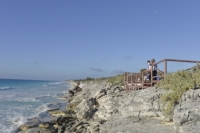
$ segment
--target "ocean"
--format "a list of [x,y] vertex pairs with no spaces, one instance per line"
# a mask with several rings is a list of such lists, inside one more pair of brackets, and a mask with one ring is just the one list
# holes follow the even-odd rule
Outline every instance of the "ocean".
[[18,126],[24,123],[25,123],[28,118],[37,117],[37,116],[43,114],[41,113],[47,110],[48,110],[48,106],[50,103],[57,102],[61,103],[66,106],[66,100],[62,100],[58,99],[58,96],[66,95],[68,90],[71,86],[69,82],[63,81],[51,81],[31,80],[27,80],[5,79],[0,79],[0,133],[15,133]]

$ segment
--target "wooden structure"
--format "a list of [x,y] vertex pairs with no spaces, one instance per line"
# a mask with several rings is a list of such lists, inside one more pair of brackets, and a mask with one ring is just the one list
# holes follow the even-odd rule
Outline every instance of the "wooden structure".
[[[200,63],[200,61],[188,60],[172,59],[164,59],[162,60],[157,62],[152,65],[154,65],[162,63],[164,63],[164,67],[163,71],[161,71],[158,69],[157,69],[159,74],[157,76],[151,76],[151,79],[149,80],[145,80],[145,75],[147,75],[147,72],[144,71],[144,72],[139,73],[125,72],[124,77],[124,86],[126,91],[129,92],[133,90],[138,90],[153,86],[153,85],[157,83],[162,79],[164,78],[167,73],[167,62],[178,62],[195,63]],[[152,69],[150,73],[152,75],[153,75]]]

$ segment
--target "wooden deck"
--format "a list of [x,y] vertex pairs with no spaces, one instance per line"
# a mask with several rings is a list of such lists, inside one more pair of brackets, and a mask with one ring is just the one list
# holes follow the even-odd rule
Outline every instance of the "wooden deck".
[[[130,72],[125,72],[124,75],[124,86],[126,91],[128,92],[136,90],[139,90],[154,86],[156,84],[161,80],[167,75],[167,63],[168,61],[177,62],[195,63],[200,63],[200,61],[188,60],[171,59],[164,59],[160,61],[153,64],[154,65],[162,63],[164,63],[164,70],[162,71],[158,69],[159,75],[155,76],[151,76],[151,80],[143,80],[145,79],[145,75],[147,75],[147,73],[145,72],[138,73]],[[153,74],[152,70],[151,72],[151,75]],[[156,79],[159,78],[159,80]],[[185,69],[188,70],[190,69]]]

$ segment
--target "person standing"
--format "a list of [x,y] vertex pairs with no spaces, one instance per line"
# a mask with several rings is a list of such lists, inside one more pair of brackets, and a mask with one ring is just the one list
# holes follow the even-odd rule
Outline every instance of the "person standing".
[[148,73],[147,74],[146,77],[144,81],[146,81],[148,78],[150,82],[151,78],[151,72],[152,66],[150,61],[148,59],[147,61],[148,67],[149,68],[144,71]]
[[153,77],[155,78],[152,79],[155,80],[157,79],[157,77],[154,77],[155,76],[157,76],[157,64],[153,64],[155,63],[155,59],[152,59],[151,61],[152,67],[153,71],[152,69],[153,73],[152,71],[153,75],[152,73]]

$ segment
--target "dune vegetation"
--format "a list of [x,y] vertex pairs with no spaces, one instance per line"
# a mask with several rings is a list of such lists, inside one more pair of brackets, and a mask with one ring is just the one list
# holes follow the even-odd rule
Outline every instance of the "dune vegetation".
[[161,103],[164,105],[163,110],[166,115],[169,114],[171,114],[173,110],[175,105],[179,103],[182,95],[187,91],[190,89],[194,89],[199,88],[200,84],[200,68],[197,64],[197,66],[192,68],[189,70],[179,70],[179,71],[167,74],[164,79],[163,79],[155,86],[163,89],[168,90],[168,93],[163,94],[161,97]]
[[[184,93],[190,89],[195,89],[199,87],[200,87],[200,66],[198,65],[188,70],[179,70],[179,71],[167,74],[164,79],[160,80],[160,81],[155,87],[166,90],[168,90],[168,92],[162,95],[161,96],[161,104],[164,105],[163,108],[163,112],[167,115],[171,114],[173,112],[174,106],[180,102],[181,97]],[[121,87],[124,83],[124,74],[120,74],[115,76],[110,77],[94,78],[87,77],[86,79],[80,80],[78,81],[87,82],[93,82],[106,81],[112,83],[113,86],[117,85],[121,85]]]
[[124,74],[119,74],[119,75],[108,77],[94,78],[88,77],[85,79],[76,80],[74,81],[88,82],[93,82],[106,81],[110,83],[112,83],[113,86],[118,85],[123,85],[124,83]]

